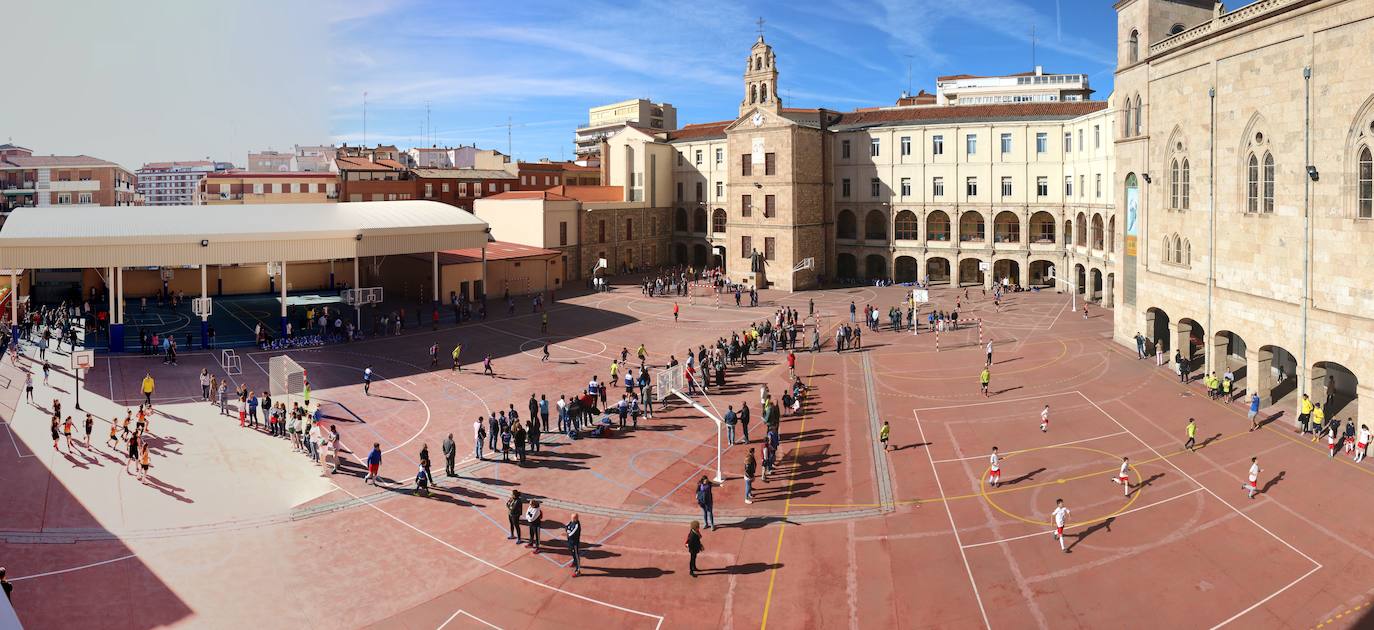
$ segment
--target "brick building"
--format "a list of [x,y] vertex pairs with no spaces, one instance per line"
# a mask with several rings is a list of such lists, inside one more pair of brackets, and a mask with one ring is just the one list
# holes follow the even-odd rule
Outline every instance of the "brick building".
[[242,205],[266,203],[328,203],[338,200],[338,177],[332,172],[272,172],[258,173],[235,170],[209,174],[201,181],[196,195],[198,204],[219,205]]
[[76,205],[115,206],[137,205],[138,199],[134,174],[114,163],[85,155],[68,156],[42,155],[35,156],[31,150],[11,144],[0,144],[0,211],[6,212],[18,206],[53,206]]

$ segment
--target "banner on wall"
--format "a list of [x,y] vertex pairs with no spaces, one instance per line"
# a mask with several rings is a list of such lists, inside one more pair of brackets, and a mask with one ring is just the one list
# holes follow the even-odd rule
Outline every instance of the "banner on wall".
[[1141,220],[1139,202],[1140,192],[1136,176],[1132,173],[1127,176],[1125,191],[1125,222],[1124,226],[1125,238],[1125,257],[1123,269],[1122,298],[1125,303],[1134,305],[1136,296],[1136,275],[1137,265],[1139,225]]

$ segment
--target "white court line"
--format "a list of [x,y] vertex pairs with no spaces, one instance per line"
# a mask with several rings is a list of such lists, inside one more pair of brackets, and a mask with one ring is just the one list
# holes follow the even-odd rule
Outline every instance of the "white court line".
[[0,422],[0,424],[4,425],[16,452],[18,458],[22,459],[28,457],[37,457],[37,455],[32,453],[27,455],[23,454],[19,447],[15,438],[9,422]]
[[461,615],[465,616],[473,620],[490,628],[501,630],[500,627],[469,613],[462,609],[459,609],[447,618],[436,630],[442,630],[458,616]]
[[1052,330],[1053,327],[1057,322],[1069,305],[1069,301],[1065,301],[1059,312],[1046,329],[1047,330]]
[[[363,503],[401,524],[451,549],[496,571],[506,574],[535,586],[573,597],[580,600],[656,620],[655,630],[660,628],[665,618],[661,615],[657,615],[628,608],[562,589],[524,576],[492,563],[449,543],[398,517],[370,502]],[[339,490],[360,501],[362,499],[337,484],[332,484]]]
[[[924,449],[930,461],[934,478],[937,484],[937,489],[948,516],[953,534],[959,547],[961,556],[983,620],[985,627],[990,629],[991,627],[963,544],[959,535],[958,528],[953,518],[949,503],[944,492],[934,460],[929,449]],[[919,414],[913,409],[913,415],[918,427],[922,442],[929,442],[924,433],[923,427],[919,419]]]
[[137,557],[137,554],[129,554],[124,556],[112,559],[60,570],[52,571],[28,576],[24,576],[10,579],[10,581],[21,581],[63,574],[113,563]]
[[1184,476],[1220,501],[1239,515],[1276,540],[1313,564],[1314,568],[1297,579],[1245,609],[1213,627],[1215,629],[1225,625],[1262,605],[1282,593],[1324,566],[1320,563],[1287,541],[1259,523],[1243,511],[1223,499],[1213,491],[1199,482],[1175,463],[1158,452],[1155,448],[1125,427],[1121,422],[1079,391],[1075,390],[1077,394],[1096,408],[1152,452],[1161,460],[1166,462],[1180,472]]
[[[1062,443],[1039,447],[1009,451],[1001,455],[1007,457],[1016,454],[1048,448],[1053,448],[1072,445],[1122,435],[1126,433],[1125,431],[1119,431],[1114,433]],[[936,464],[957,462],[978,459],[986,459],[989,455],[983,454],[965,457],[934,460]]]
[[[1146,505],[1133,508],[1107,518],[1114,518],[1153,507],[1165,503],[1202,491],[1204,489],[1199,487],[1175,496],[1157,501]],[[1048,531],[1039,532],[1002,539],[965,545],[965,549],[1010,542],[1027,538],[1045,535],[1049,533],[1053,533],[1053,529]],[[1066,527],[1081,526],[1085,524],[1071,524]]]
[[929,411],[997,404],[1020,402],[1031,400],[1042,400],[1048,397],[1055,396],[1070,395],[1078,392],[1056,392],[1035,396],[1031,396],[1013,399],[1001,400],[991,400],[982,402],[968,403],[929,407],[913,408],[913,411]]

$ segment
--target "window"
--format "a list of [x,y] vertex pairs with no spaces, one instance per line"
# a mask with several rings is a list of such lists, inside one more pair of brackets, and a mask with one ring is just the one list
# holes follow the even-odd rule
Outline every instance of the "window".
[[1141,135],[1142,131],[1143,114],[1141,97],[1136,94],[1134,102],[1134,108],[1135,112],[1134,125],[1133,129],[1136,136]]
[[694,165],[700,166],[703,162],[703,151],[699,149],[694,151]]
[[1012,135],[1009,133],[1002,133],[1000,136],[1000,148],[1002,154],[1009,154],[1012,150]]
[[741,236],[741,258],[750,258],[751,254],[753,250],[752,245],[752,238],[749,236]]
[[1037,197],[1046,197],[1049,195],[1048,188],[1048,177],[1042,176],[1037,178]]
[[975,134],[966,134],[966,155],[972,156],[976,154],[977,146],[977,138]]
[[684,189],[684,182],[677,182],[676,187],[676,195],[677,201],[681,202],[685,200]]
[[841,159],[849,159],[851,151],[850,150],[850,140],[841,140]]
[[1009,176],[1003,176],[1001,179],[1001,195],[1004,197],[1010,197],[1013,193],[1012,178]]
[[425,198],[433,198],[433,183],[424,183],[425,193]]
[[975,197],[977,194],[977,177],[966,177],[966,197]]
[[1374,218],[1374,158],[1369,147],[1363,147],[1359,154],[1358,163],[1357,218]]
[[459,182],[459,196],[468,196],[468,183],[464,182]]
[[750,217],[752,212],[752,195],[742,195],[741,201],[742,217]]
[[1066,199],[1071,197],[1073,192],[1073,180],[1072,176],[1064,176],[1064,195]]
[[679,167],[685,164],[685,157],[684,153],[679,153],[677,157],[677,163]]
[[765,218],[771,218],[776,216],[776,210],[775,195],[765,195],[765,203],[764,214]]
[[699,201],[703,199],[703,194],[704,182],[695,182],[695,200]]
[[900,154],[903,156],[909,156],[911,153],[911,138],[908,136],[902,136],[900,139]]
[[1078,183],[1079,185],[1079,194],[1080,198],[1086,195],[1086,190],[1087,190],[1085,182],[1085,175],[1080,174]]
[[1246,187],[1246,211],[1250,213],[1257,213],[1259,209],[1259,161],[1255,155],[1251,154],[1247,162]]
[[1048,150],[1048,138],[1047,133],[1037,132],[1035,140],[1036,142],[1036,154],[1045,154]]
[[776,167],[775,154],[770,152],[765,154],[765,175],[771,176],[776,174]]
[[717,148],[714,153],[715,157],[714,161],[715,165],[719,166],[723,164],[723,160],[724,156],[723,149]]
[[559,222],[559,246],[567,246],[568,242],[568,222]]
[[[72,203],[72,199],[70,193],[59,193],[57,203],[59,205],[68,205]],[[64,181],[63,179],[58,181]]]
[[497,184],[493,182],[489,184],[489,192],[496,192],[497,190]]
[[902,197],[907,197],[911,195],[911,179],[906,177],[900,178],[900,193]]
[[1181,182],[1180,162],[1175,158],[1170,165],[1170,185],[1169,208],[1176,209],[1180,208],[1179,201]]
[[1078,135],[1077,150],[1081,152],[1084,150],[1084,130],[1080,129],[1078,131]]
[[744,176],[751,176],[752,172],[751,155],[747,154],[742,156],[742,167],[741,174]]
[[1137,30],[1132,30],[1129,35],[1127,43],[1127,57],[1128,63],[1134,63],[1138,62],[1139,42],[1139,34]]
[[716,208],[712,214],[712,232],[718,234],[726,232],[726,212],[720,208]]
[[1185,158],[1182,163],[1181,171],[1182,179],[1180,196],[1181,198],[1181,208],[1185,210],[1189,209],[1190,205],[1190,168],[1189,161]]
[[881,182],[879,178],[871,178],[870,183],[870,196],[877,199],[881,194]]
[[1094,188],[1095,192],[1095,198],[1102,198],[1102,189],[1101,185],[1102,179],[1102,174],[1095,174],[1095,184]]
[[[450,193],[450,184],[444,181],[441,185],[441,193]],[[321,183],[320,187],[324,186]],[[319,192],[323,192],[322,190]]]
[[723,186],[723,182],[717,181],[715,184],[715,198],[719,199],[723,197],[724,188]]
[[841,196],[845,198],[850,197],[851,193],[851,180],[848,178],[842,178],[841,185]]
[[765,250],[764,255],[766,260],[774,260],[775,256],[775,237],[765,237]]
[[870,153],[871,157],[879,157],[881,152],[881,143],[879,138],[870,138]]
[[942,177],[934,177],[932,180],[932,196],[936,197],[940,197],[944,196],[944,182]]
[[[87,192],[83,192],[79,194],[78,199],[78,203],[83,204],[92,204],[92,193]],[[87,179],[82,181],[88,181]]]
[[912,212],[908,210],[900,211],[895,220],[895,238],[898,240],[917,240],[917,222],[916,215]]
[[598,237],[600,243],[606,243],[606,220],[600,220],[598,226]]
[[1275,181],[1275,163],[1271,153],[1266,153],[1264,158],[1263,167],[1263,212],[1268,213],[1274,213]]
[[936,135],[932,137],[932,155],[943,155],[943,139],[942,135]]
[[1094,135],[1094,149],[1101,149],[1101,140],[1100,125],[1093,125]]
[[633,218],[627,218],[625,225],[625,240],[633,240]]
[[1064,140],[1064,149],[1063,149],[1066,154],[1071,153],[1073,148],[1072,137],[1072,132],[1065,132],[1063,140]]

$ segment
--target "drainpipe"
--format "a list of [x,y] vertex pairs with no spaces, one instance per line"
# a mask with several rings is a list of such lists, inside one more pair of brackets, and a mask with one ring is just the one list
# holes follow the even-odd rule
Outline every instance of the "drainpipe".
[[[1309,377],[1307,360],[1309,316],[1311,298],[1310,275],[1310,240],[1311,228],[1310,201],[1312,180],[1309,172],[1304,172],[1303,259],[1303,295],[1301,307],[1301,363],[1297,372],[1302,375],[1303,380],[1298,391],[1299,395],[1307,393]],[[1303,71],[1305,93],[1304,106],[1304,170],[1309,169],[1311,164],[1310,151],[1310,90],[1311,66],[1304,66]]]
[[[1205,335],[1216,335],[1213,326],[1213,307],[1215,280],[1215,229],[1216,225],[1215,198],[1215,93],[1215,86],[1209,88],[1209,119],[1210,123],[1209,144],[1209,194],[1208,211],[1209,219],[1208,242],[1207,295],[1207,322]],[[1207,339],[1203,339],[1206,368],[1205,374],[1211,374],[1216,368],[1214,361],[1215,345]]]

